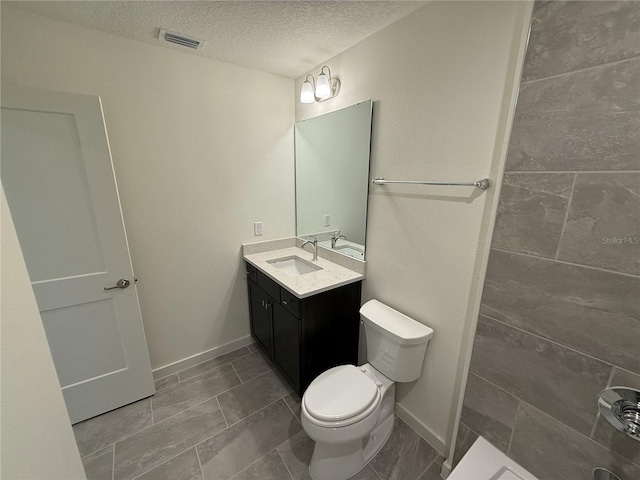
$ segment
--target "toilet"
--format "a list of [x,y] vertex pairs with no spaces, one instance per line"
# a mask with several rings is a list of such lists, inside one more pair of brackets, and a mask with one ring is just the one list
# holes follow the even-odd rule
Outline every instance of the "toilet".
[[427,345],[433,334],[433,330],[376,300],[370,300],[361,307],[360,312],[366,338],[367,354],[367,363],[359,367],[352,365],[342,365],[329,369],[313,380],[305,392],[301,402],[301,419],[304,430],[316,442],[309,467],[310,474],[314,480],[345,480],[362,469],[384,444],[391,433],[394,420],[395,382],[410,382],[420,377]]

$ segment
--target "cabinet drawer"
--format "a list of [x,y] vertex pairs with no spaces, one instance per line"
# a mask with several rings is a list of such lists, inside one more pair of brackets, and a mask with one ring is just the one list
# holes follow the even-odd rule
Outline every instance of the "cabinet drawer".
[[257,284],[271,296],[278,303],[280,303],[280,286],[260,271],[256,271],[257,277]]
[[256,268],[252,265],[248,263],[246,263],[246,274],[247,278],[257,283],[257,272]]
[[300,306],[301,300],[296,297],[291,293],[285,289],[281,287],[280,292],[281,303],[284,307],[287,310],[296,317],[300,319]]

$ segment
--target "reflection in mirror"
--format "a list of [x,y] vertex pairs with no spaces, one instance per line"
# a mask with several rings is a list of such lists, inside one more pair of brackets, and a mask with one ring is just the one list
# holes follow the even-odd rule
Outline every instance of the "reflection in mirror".
[[296,123],[295,130],[296,202],[296,232],[299,237],[316,236],[320,246],[363,260],[365,255],[366,219],[371,131],[372,101],[368,100],[346,108]]

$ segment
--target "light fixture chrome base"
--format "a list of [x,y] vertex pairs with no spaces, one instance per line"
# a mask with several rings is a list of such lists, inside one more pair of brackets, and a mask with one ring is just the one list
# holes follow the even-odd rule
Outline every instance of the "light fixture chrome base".
[[600,393],[598,401],[600,412],[607,421],[617,430],[636,440],[640,441],[640,391],[626,387],[615,386],[606,389]]

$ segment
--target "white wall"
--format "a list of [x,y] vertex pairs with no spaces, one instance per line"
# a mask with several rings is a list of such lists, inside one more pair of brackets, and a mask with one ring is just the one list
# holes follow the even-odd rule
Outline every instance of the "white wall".
[[0,414],[1,418],[0,441],[2,445],[0,463],[0,477],[8,479],[86,479],[58,381],[46,337],[9,210],[2,189],[0,221],[1,252],[0,261],[2,272],[0,291],[1,344],[0,355],[2,369]]
[[6,4],[2,4],[2,82],[13,82],[32,87],[101,96],[135,272],[139,280],[138,288],[152,366],[156,368],[249,335],[248,309],[240,249],[241,242],[253,241],[253,221],[264,221],[264,240],[294,234],[293,128],[294,104],[292,98],[293,80],[126,39],[24,12]]
[[[517,79],[514,73],[521,62],[521,45],[526,39],[530,4],[526,2],[435,2],[431,3],[325,63],[343,84],[338,98],[319,104],[304,105],[296,101],[296,121],[327,112],[370,98],[374,100],[371,169],[370,178],[381,176],[389,179],[473,181],[487,176],[496,181],[505,158],[503,146]],[[367,243],[367,273],[362,301],[375,297],[435,329],[421,377],[416,383],[398,385],[399,412],[442,449],[452,441],[459,392],[469,345],[462,346],[479,308],[479,291],[486,264],[486,243],[495,210],[496,187],[482,193],[464,187],[370,186]],[[296,80],[297,98],[304,76]],[[317,76],[320,66],[310,72]]]

